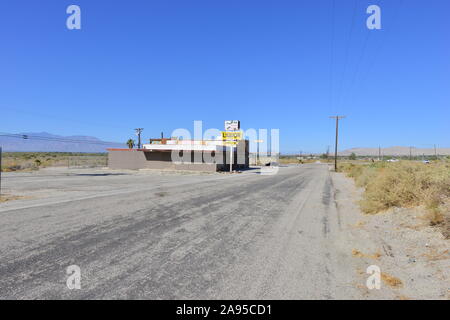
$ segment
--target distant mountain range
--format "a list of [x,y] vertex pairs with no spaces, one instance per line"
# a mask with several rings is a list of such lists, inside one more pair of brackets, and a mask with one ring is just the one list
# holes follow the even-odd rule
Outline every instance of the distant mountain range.
[[[348,156],[354,153],[358,156],[371,156],[378,157],[379,153],[379,148],[351,148],[337,153],[342,156]],[[394,146],[395,147],[381,148],[381,154],[387,156],[410,156],[410,147]],[[434,148],[416,148],[412,147],[411,150],[411,156],[434,155],[435,153]],[[439,155],[450,155],[450,148],[437,148],[435,152]]]
[[[106,152],[108,148],[125,148],[127,147],[125,143],[120,143],[103,141],[95,137],[87,136],[64,136],[56,135],[45,132],[27,132],[29,133],[8,134],[4,133],[0,134],[0,147],[6,152],[88,152],[93,153]],[[19,136],[26,137],[26,139],[17,137]]]
[[[26,132],[24,133],[10,134],[0,133],[0,147],[6,152],[90,152],[94,153],[103,152],[107,152],[106,148],[127,148],[126,143],[122,143],[103,141],[95,137],[89,136],[64,136],[56,135],[45,132]],[[378,148],[353,148],[338,152],[342,156],[348,156],[354,153],[358,156],[370,156],[377,157],[379,152]],[[387,156],[409,156],[410,152],[410,147],[395,146],[381,149],[381,154]],[[412,148],[411,152],[413,156],[430,155],[434,155],[434,148]],[[450,148],[437,148],[437,155],[450,155]],[[18,136],[24,136],[29,139],[18,138]]]

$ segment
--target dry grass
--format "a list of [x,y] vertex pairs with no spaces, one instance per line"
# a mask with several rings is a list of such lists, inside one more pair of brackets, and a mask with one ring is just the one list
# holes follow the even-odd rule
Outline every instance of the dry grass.
[[107,161],[107,154],[70,153],[48,152],[4,152],[2,159],[2,172],[27,171],[37,170],[43,167],[54,167],[69,166],[71,167],[86,166],[90,167],[105,166]]
[[386,273],[381,272],[381,278],[384,283],[393,288],[400,288],[404,285],[403,284],[401,280]]
[[363,221],[359,221],[353,225],[350,225],[351,227],[356,228],[362,228],[364,227],[366,223]]
[[349,163],[344,163],[339,167],[340,171],[346,172],[348,176],[354,178],[357,186],[366,188],[362,198],[360,205],[363,212],[371,214],[378,213],[394,207],[413,207],[423,205],[427,208],[427,218],[431,225],[445,224],[449,214],[448,205],[450,197],[450,162],[437,162],[429,164],[424,164],[420,162],[404,161],[396,163],[379,162],[366,165],[360,165]]
[[1,194],[0,197],[0,203],[8,201],[16,200],[25,198],[22,196],[18,196],[6,194]]
[[331,161],[332,160],[316,159],[304,159],[300,160],[295,157],[287,157],[283,156],[278,159],[278,161],[279,163],[284,164],[302,164],[315,163],[318,161],[320,161],[322,163],[330,163]]
[[442,252],[440,252],[434,249],[432,249],[430,253],[424,253],[422,256],[426,257],[428,261],[430,261],[445,260],[450,259],[450,254],[448,249],[447,249]]
[[362,252],[356,249],[353,249],[352,251],[352,255],[353,257],[364,258],[376,259],[377,261],[383,255],[379,252],[378,251],[371,255],[362,253]]

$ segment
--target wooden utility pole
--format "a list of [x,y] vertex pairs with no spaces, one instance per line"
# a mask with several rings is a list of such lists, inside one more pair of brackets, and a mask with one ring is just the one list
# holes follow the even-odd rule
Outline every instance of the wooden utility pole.
[[136,134],[138,137],[138,149],[141,149],[141,132],[145,129],[141,128],[136,128],[135,130]]
[[1,197],[1,181],[2,165],[2,147],[0,147],[0,199]]
[[344,118],[347,116],[341,116],[338,115],[334,116],[330,116],[330,118],[332,118],[336,120],[336,126],[335,143],[335,163],[334,168],[335,166],[335,172],[337,172],[337,161],[338,143],[338,138],[339,124],[339,120]]
[[260,139],[255,140],[253,141],[257,143],[257,146],[256,161],[255,165],[258,165],[260,157],[259,146],[259,144],[264,142],[264,140]]

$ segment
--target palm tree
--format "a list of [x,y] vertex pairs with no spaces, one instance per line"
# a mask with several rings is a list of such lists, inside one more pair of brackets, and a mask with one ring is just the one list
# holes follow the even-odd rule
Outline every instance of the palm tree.
[[129,139],[126,143],[128,145],[129,149],[132,149],[135,145],[135,141],[133,139]]

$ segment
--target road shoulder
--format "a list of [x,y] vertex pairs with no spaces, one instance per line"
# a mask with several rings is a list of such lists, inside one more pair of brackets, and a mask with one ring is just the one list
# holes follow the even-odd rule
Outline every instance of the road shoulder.
[[[348,229],[347,243],[355,264],[355,286],[361,290],[361,294],[367,299],[450,299],[450,240],[446,240],[438,228],[429,226],[423,218],[424,210],[420,208],[408,209],[400,208],[376,215],[366,215],[359,210],[358,203],[363,191],[355,186],[353,180],[340,173],[332,173],[332,178],[336,193],[335,197],[339,218],[344,229]],[[380,266],[381,272],[381,288],[369,290],[365,284],[366,280],[370,275],[366,273],[367,268],[372,265]]]

